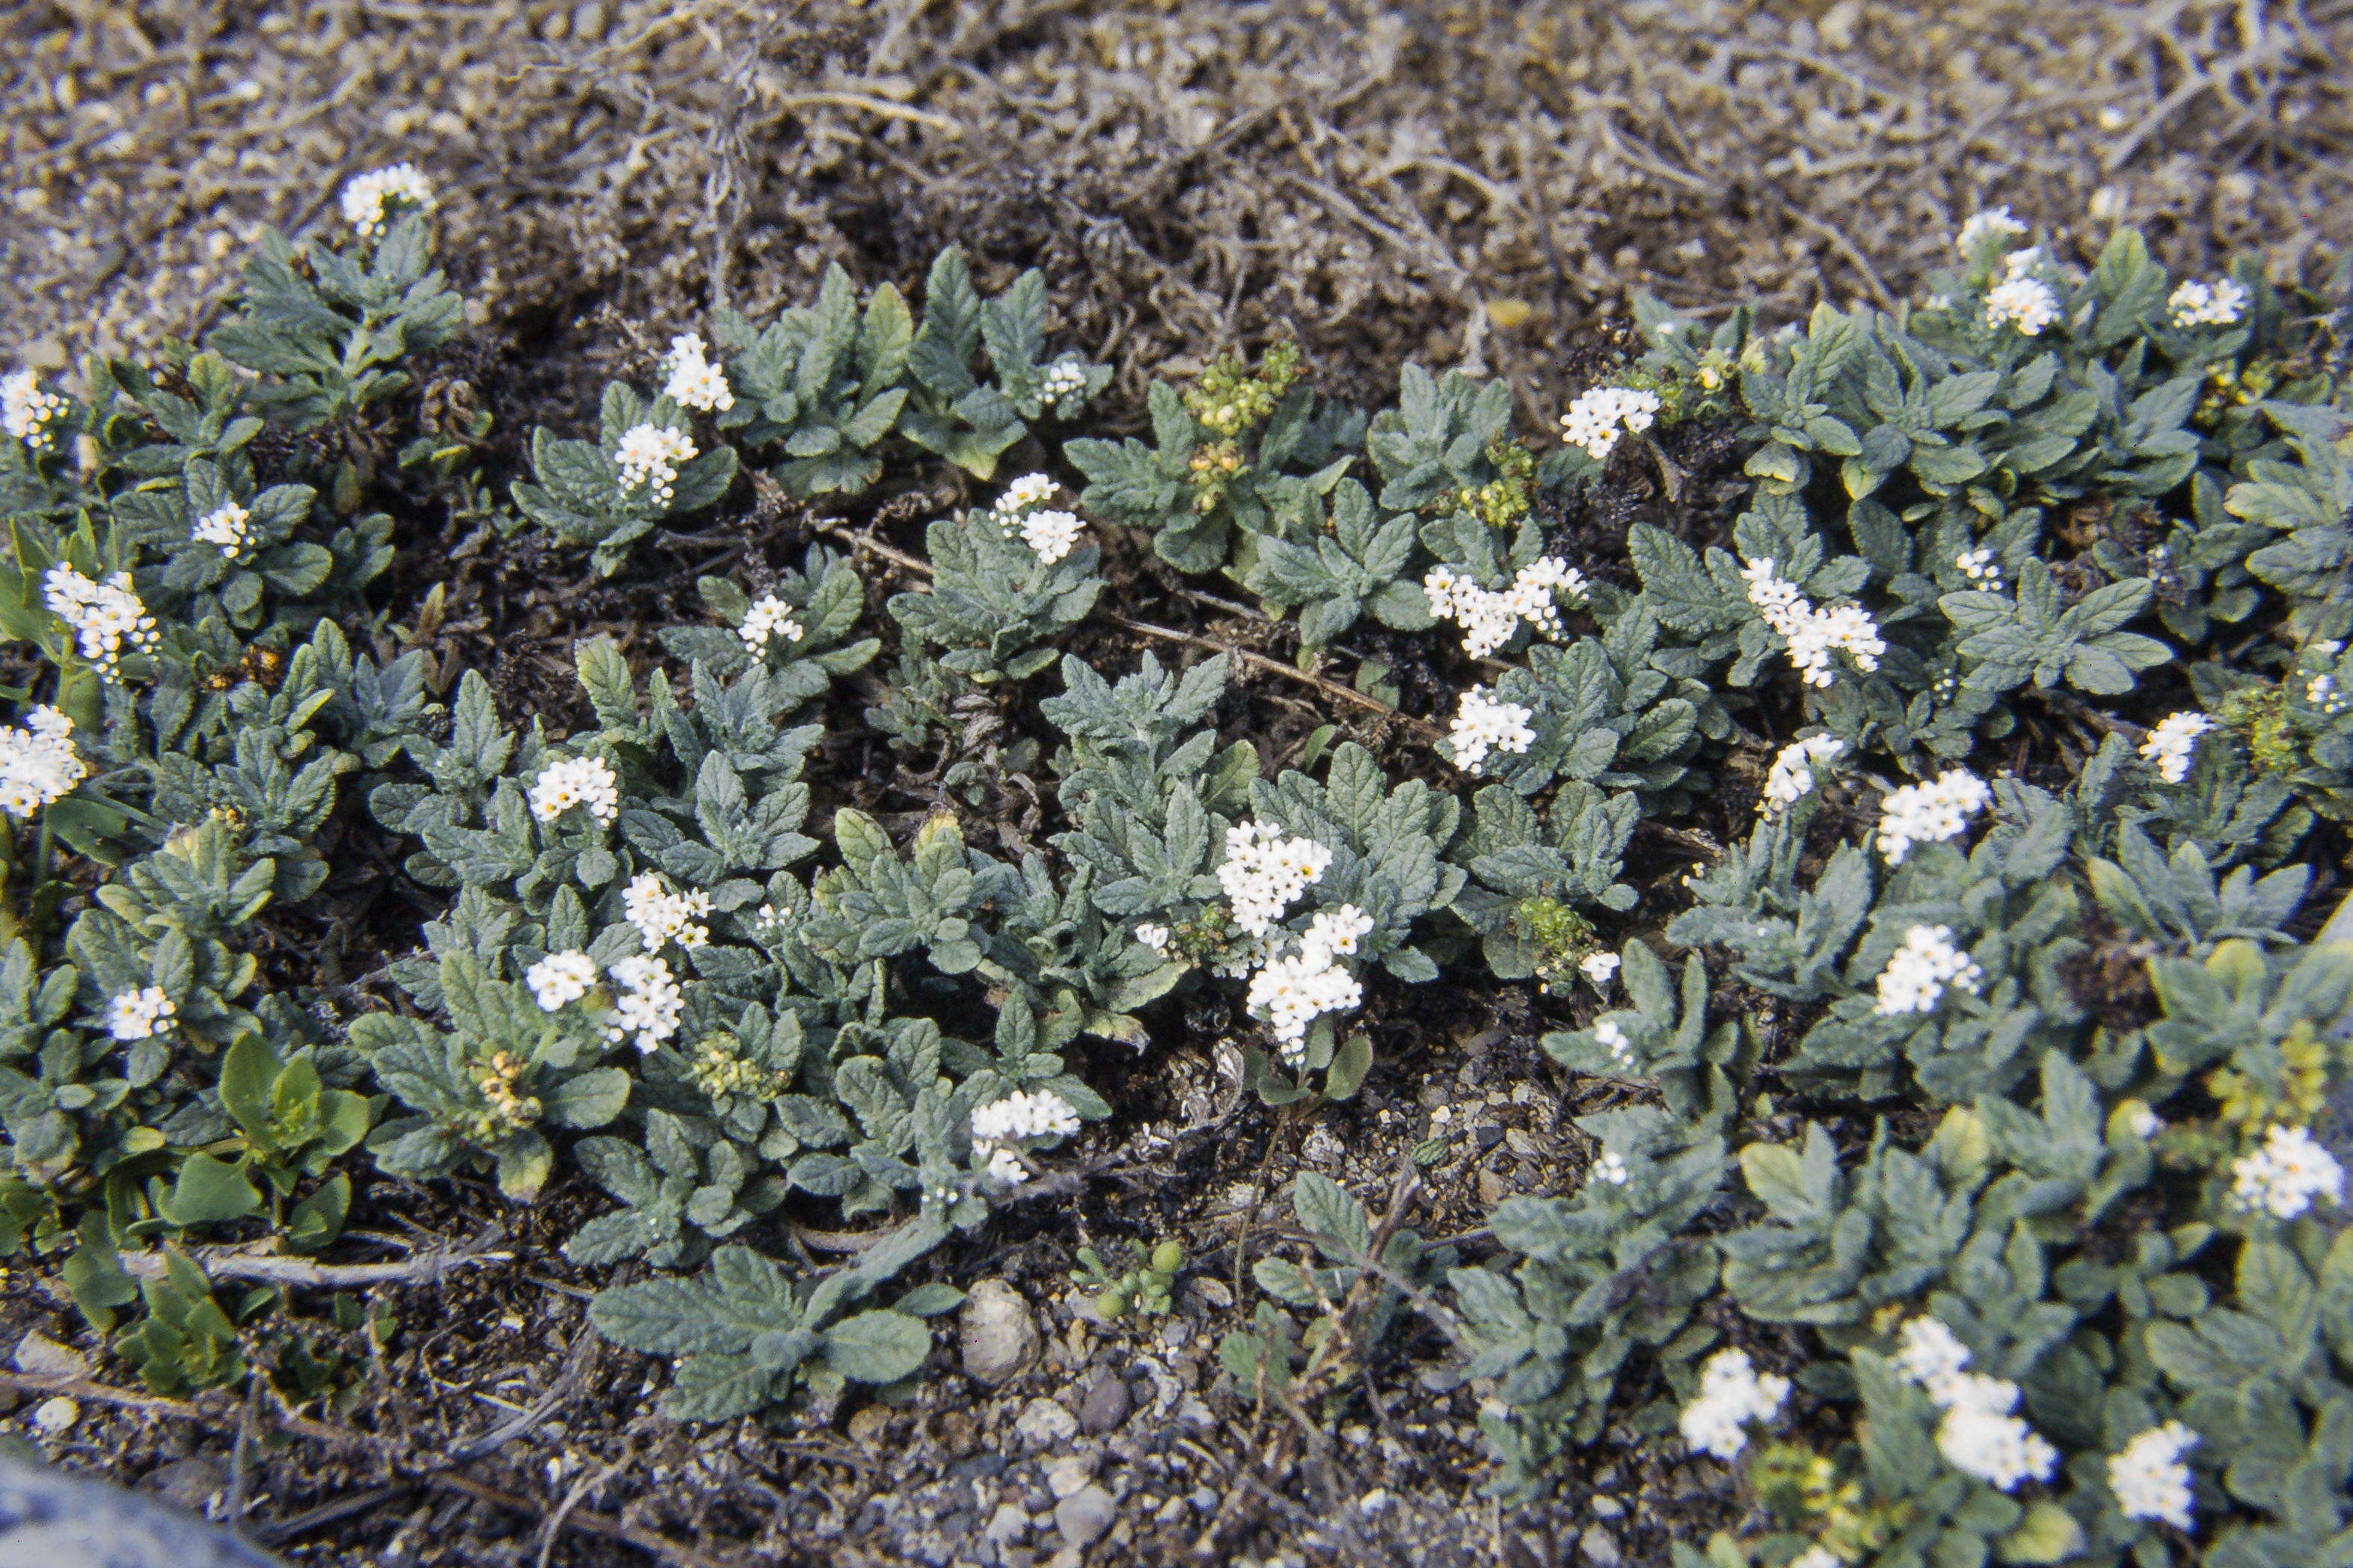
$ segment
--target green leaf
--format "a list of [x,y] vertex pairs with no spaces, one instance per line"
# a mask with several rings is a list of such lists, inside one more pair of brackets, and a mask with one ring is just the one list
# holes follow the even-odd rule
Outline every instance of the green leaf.
[[822,1354],[825,1364],[850,1381],[876,1384],[896,1382],[919,1371],[931,1352],[931,1330],[917,1318],[895,1310],[880,1310],[862,1312],[838,1322],[824,1331]]
[[172,1224],[184,1227],[253,1216],[263,1211],[263,1200],[240,1170],[204,1153],[192,1154],[182,1165],[163,1211]]

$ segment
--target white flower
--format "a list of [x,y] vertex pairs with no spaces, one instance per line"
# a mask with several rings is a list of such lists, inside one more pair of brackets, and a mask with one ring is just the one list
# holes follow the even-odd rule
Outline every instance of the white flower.
[[654,500],[666,506],[672,498],[678,466],[697,457],[697,449],[689,433],[643,422],[627,430],[617,443],[613,456],[618,487],[625,494],[644,486]]
[[1301,952],[1312,966],[1329,967],[1336,957],[1352,955],[1358,951],[1359,939],[1372,931],[1375,921],[1354,904],[1344,904],[1315,913],[1301,940]]
[[1134,928],[1134,937],[1140,943],[1164,957],[1167,955],[1172,935],[1171,929],[1165,925],[1145,921]]
[[2166,1123],[2146,1104],[2137,1100],[2124,1101],[2119,1108],[2124,1113],[2124,1124],[2133,1135],[2144,1140],[2152,1139],[2165,1128]]
[[110,681],[120,680],[119,659],[125,643],[140,651],[153,651],[158,645],[161,632],[134,591],[128,572],[115,572],[101,584],[61,562],[47,568],[43,578],[45,604],[77,633],[79,651]]
[[2333,675],[2324,672],[2314,677],[2306,683],[2306,695],[2307,702],[2320,709],[2323,713],[2332,715],[2344,711],[2348,705],[2348,699],[2339,689]]
[[1565,443],[1582,447],[1596,462],[1607,460],[1622,433],[1639,434],[1648,429],[1662,405],[1658,395],[1649,390],[1599,386],[1580,395],[1560,418]]
[[1794,584],[1778,576],[1776,562],[1769,558],[1746,563],[1742,571],[1750,599],[1770,628],[1787,640],[1788,656],[1806,684],[1821,689],[1833,684],[1832,651],[1845,651],[1861,671],[1874,671],[1886,647],[1873,618],[1858,605],[1838,605],[1826,610],[1816,608]]
[[2199,1435],[2176,1420],[2140,1432],[2107,1460],[2108,1483],[2122,1513],[2127,1518],[2157,1520],[2188,1531],[2193,1524],[2194,1496],[2189,1469],[2179,1457],[2200,1442]]
[[656,952],[673,937],[681,948],[695,949],[703,946],[708,941],[707,926],[695,922],[698,917],[708,917],[712,907],[709,893],[701,891],[681,894],[665,891],[657,874],[647,872],[637,875],[623,891],[624,917],[638,931],[645,952]]
[[1951,839],[1966,830],[1969,817],[1991,805],[1992,790],[1966,768],[1948,769],[1935,781],[1908,785],[1889,792],[1883,799],[1876,840],[1890,865],[1899,865],[1915,844]]
[[1940,1320],[1918,1317],[1905,1323],[1895,1363],[1945,1413],[1936,1437],[1940,1453],[1957,1468],[2008,1492],[2022,1479],[2046,1479],[2057,1463],[2056,1450],[2011,1414],[2020,1394],[2015,1383],[1964,1371],[1970,1352]]
[[1236,926],[1249,936],[1263,937],[1306,887],[1319,880],[1333,857],[1330,849],[1309,838],[1284,837],[1278,826],[1252,822],[1231,826],[1227,834],[1227,857],[1216,875],[1230,904]]
[[1620,966],[1621,962],[1618,954],[1608,952],[1596,952],[1582,960],[1577,967],[1597,990],[1606,989]]
[[1076,515],[1067,510],[1045,510],[1029,513],[1021,521],[1019,535],[1044,564],[1054,564],[1068,556],[1083,533],[1083,524]]
[[1087,378],[1083,366],[1076,361],[1063,360],[1047,367],[1041,379],[1040,396],[1046,403],[1056,403],[1084,390]]
[[[2008,1493],[2021,1481],[2048,1479],[2057,1462],[2056,1450],[2018,1416],[1980,1406],[1961,1404],[1947,1410],[1935,1437],[1939,1452],[1956,1468]],[[2015,1384],[2002,1384],[2015,1399]]]
[[411,163],[404,163],[358,175],[347,184],[341,196],[342,214],[363,240],[379,237],[393,214],[400,209],[430,210],[436,204],[431,184]]
[[1589,584],[1582,574],[1556,557],[1543,557],[1517,570],[1512,588],[1502,595],[1504,611],[1535,626],[1540,634],[1557,640],[1567,631],[1557,608],[1557,597],[1564,595],[1579,604],[1585,599]]
[[108,1005],[107,1027],[113,1039],[125,1042],[146,1039],[169,1028],[177,1016],[174,1004],[160,987],[152,985],[114,996]]
[[2150,730],[2137,754],[2150,763],[2166,784],[2181,784],[2188,774],[2197,737],[2214,728],[2214,721],[2201,711],[2181,711],[2169,716]]
[[1845,742],[1831,735],[1821,734],[1804,738],[1780,749],[1769,770],[1758,807],[1760,814],[1770,817],[1812,791],[1816,782],[1814,765],[1832,763],[1846,752]]
[[1700,1393],[1681,1413],[1679,1427],[1689,1447],[1729,1461],[1746,1447],[1746,1423],[1768,1421],[1778,1414],[1790,1386],[1787,1379],[1772,1374],[1758,1374],[1746,1352],[1728,1350],[1718,1352],[1704,1365]]
[[2291,1220],[2306,1213],[2316,1197],[2336,1205],[2343,1196],[2344,1170],[2333,1155],[2312,1138],[2308,1130],[2280,1125],[2270,1128],[2263,1147],[2233,1162],[2232,1205],[2243,1212],[2266,1213],[2278,1220]]
[[1484,688],[1474,688],[1462,693],[1458,714],[1451,722],[1449,738],[1457,763],[1474,776],[1482,773],[1483,762],[1493,751],[1524,755],[1537,738],[1528,723],[1534,713],[1526,707],[1499,700]]
[[2234,279],[2223,279],[2210,286],[2198,280],[2184,280],[2168,299],[2172,320],[2176,327],[2186,328],[2201,325],[2230,326],[2242,319],[2251,298],[2247,289]]
[[659,363],[667,376],[663,393],[682,406],[712,413],[732,410],[734,400],[722,366],[707,359],[705,343],[698,332],[673,335],[669,352]]
[[1967,953],[1953,946],[1949,926],[1910,926],[1904,945],[1892,955],[1877,981],[1878,999],[1874,1012],[1885,1017],[1908,1013],[1926,1014],[1935,1010],[1947,984],[1975,994],[1984,978],[1982,970]]
[[1030,473],[1013,479],[993,506],[992,512],[1004,534],[1009,538],[1024,513],[1051,499],[1057,488],[1055,482],[1043,473]]
[[34,372],[23,369],[0,379],[0,428],[35,451],[47,450],[53,443],[52,423],[63,416],[68,405],[61,396],[40,390]]
[[792,607],[772,593],[752,605],[738,630],[739,637],[754,657],[764,654],[770,641],[780,635],[788,644],[800,642],[806,635],[805,628],[792,616]]
[[250,542],[249,511],[235,501],[230,500],[197,520],[191,527],[191,541],[215,544],[224,556],[235,559],[244,552]]
[[1842,1560],[1826,1548],[1818,1543],[1810,1546],[1788,1563],[1788,1568],[1842,1568]]
[[1482,658],[1507,643],[1518,629],[1519,618],[1507,595],[1491,592],[1451,568],[1441,564],[1425,574],[1422,586],[1435,617],[1453,621],[1464,627],[1466,650],[1472,658]]
[[2003,591],[2004,582],[2001,564],[1990,548],[1980,547],[1963,552],[1956,558],[1956,565],[1976,588],[1982,591],[1998,593]]
[[1594,1024],[1593,1033],[1598,1043],[1606,1048],[1614,1061],[1630,1071],[1638,1065],[1631,1050],[1630,1040],[1620,1025],[1612,1019],[1605,1018]]
[[1985,300],[1986,322],[1990,326],[2012,325],[2023,336],[2035,337],[2058,319],[2060,309],[2059,300],[2050,286],[2031,277],[2015,274],[1989,289]]
[[1956,251],[1965,258],[1972,258],[1988,237],[2010,237],[2028,234],[2028,226],[2015,218],[2009,206],[2004,205],[1976,213],[1965,221],[1956,238]]
[[588,954],[576,949],[547,954],[527,970],[524,981],[541,1009],[552,1013],[586,994],[596,983],[598,972],[595,962]]
[[970,1119],[971,1136],[977,1142],[994,1144],[1008,1143],[1029,1139],[1074,1135],[1081,1128],[1081,1117],[1069,1101],[1051,1090],[1029,1091],[1017,1090],[1008,1098],[973,1110]]
[[529,793],[528,801],[533,816],[543,823],[552,822],[575,805],[585,806],[597,822],[609,826],[617,818],[617,778],[608,763],[596,756],[560,760],[541,769]]
[[1327,956],[1303,952],[1272,958],[1251,977],[1245,1003],[1250,1013],[1267,1017],[1283,1058],[1295,1067],[1303,1058],[1303,1037],[1310,1023],[1322,1013],[1351,1010],[1362,1003],[1361,984],[1351,973],[1330,963]]
[[1894,1357],[1898,1366],[1909,1379],[1929,1389],[1933,1400],[1938,1389],[1950,1387],[1971,1358],[1969,1351],[1942,1321],[1933,1317],[1917,1317],[1905,1322],[1900,1331],[1902,1342]]
[[1617,1152],[1605,1150],[1588,1172],[1590,1178],[1613,1185],[1625,1185],[1630,1180],[1630,1173],[1620,1155]]
[[662,958],[632,953],[612,963],[610,974],[621,988],[606,1026],[606,1037],[616,1043],[632,1037],[639,1052],[649,1055],[677,1032],[683,1006],[682,992]]
[[70,793],[88,774],[88,767],[79,758],[70,738],[72,721],[55,707],[42,705],[26,712],[21,726],[0,730],[0,809],[21,819],[31,816],[37,809]]
[[1021,1185],[1029,1179],[1029,1172],[1018,1153],[1009,1148],[998,1146],[989,1155],[985,1173],[987,1179],[1008,1186]]

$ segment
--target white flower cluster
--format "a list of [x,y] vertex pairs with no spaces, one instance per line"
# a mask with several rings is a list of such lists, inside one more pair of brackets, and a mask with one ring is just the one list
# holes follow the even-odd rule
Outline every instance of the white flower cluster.
[[1616,1021],[1605,1017],[1595,1024],[1593,1030],[1596,1040],[1607,1049],[1613,1061],[1630,1073],[1636,1070],[1639,1065],[1632,1052],[1630,1038]]
[[1466,651],[1473,658],[1482,658],[1508,642],[1524,620],[1546,636],[1557,638],[1566,631],[1556,601],[1561,594],[1581,603],[1589,585],[1583,574],[1559,559],[1546,556],[1518,569],[1512,588],[1500,593],[1486,590],[1472,579],[1445,565],[1435,566],[1425,576],[1421,584],[1434,617],[1460,624],[1464,628]]
[[642,954],[629,954],[613,963],[610,973],[621,988],[606,1026],[607,1038],[617,1043],[632,1037],[641,1054],[650,1054],[677,1032],[683,1006],[682,992],[662,958]]
[[1933,1013],[1947,985],[1976,994],[1984,978],[1983,971],[1966,952],[1953,945],[1951,927],[1911,925],[1903,946],[1893,954],[1877,981],[1878,999],[1873,1011],[1881,1016]]
[[681,406],[713,413],[733,409],[734,399],[721,365],[708,359],[706,346],[700,334],[691,332],[673,336],[670,349],[659,363],[666,375],[663,393]]
[[1993,593],[2002,592],[2005,585],[2001,564],[1991,549],[1980,547],[1963,552],[1956,558],[1956,565],[1977,590]]
[[70,737],[72,721],[55,707],[37,706],[25,716],[22,726],[0,730],[0,809],[19,818],[27,818],[43,806],[69,794],[87,776],[89,769],[78,755]]
[[108,1031],[114,1040],[127,1042],[148,1038],[171,1027],[177,1013],[174,1003],[160,987],[151,985],[114,996],[110,1002],[107,1017]]
[[738,630],[739,637],[749,651],[756,657],[764,654],[770,640],[781,635],[788,644],[800,642],[806,635],[805,627],[792,616],[792,606],[771,593],[752,605]]
[[341,196],[342,214],[363,240],[374,240],[383,233],[394,210],[404,207],[429,211],[436,204],[430,182],[411,163],[404,163],[358,175],[347,184]]
[[627,430],[617,444],[614,454],[618,486],[624,493],[645,486],[656,501],[665,505],[671,500],[678,467],[697,456],[697,449],[689,433],[645,422]]
[[2223,279],[2211,285],[2197,280],[2185,280],[2171,293],[2168,304],[2175,326],[2185,328],[2200,325],[2229,326],[2241,321],[2250,302],[2249,291],[2234,279]]
[[1957,1468],[2008,1493],[2022,1480],[2048,1479],[2057,1463],[2057,1451],[2013,1414],[2021,1391],[2011,1381],[1964,1372],[1971,1353],[1939,1319],[1916,1317],[1902,1326],[1903,1343],[1895,1358],[1899,1366],[1945,1413],[1935,1439],[1941,1454]]
[[[1081,1116],[1068,1101],[1052,1090],[1017,1090],[1006,1099],[973,1110],[970,1118],[970,1133],[976,1146],[997,1145],[999,1154],[1008,1152],[1000,1146],[1031,1139],[1073,1135],[1081,1129]],[[1010,1178],[999,1172],[996,1158],[992,1155],[990,1174],[1016,1181],[1026,1178],[1026,1171]]]
[[1693,1448],[1728,1461],[1737,1457],[1746,1446],[1746,1423],[1768,1421],[1778,1414],[1791,1387],[1787,1378],[1757,1372],[1747,1353],[1737,1349],[1716,1352],[1703,1367],[1700,1393],[1680,1414],[1679,1427],[1684,1441]]
[[561,760],[542,768],[528,795],[528,805],[534,818],[543,823],[552,822],[575,806],[585,806],[599,823],[608,826],[617,819],[618,800],[617,778],[610,765],[601,757],[585,757]]
[[2126,1518],[2157,1520],[2186,1531],[2193,1525],[2194,1497],[2190,1471],[2179,1457],[2200,1442],[2199,1435],[2177,1420],[2140,1432],[2107,1460],[2108,1483]]
[[1173,933],[1167,926],[1152,922],[1143,922],[1134,929],[1134,937],[1140,943],[1165,958],[1168,953]]
[[1831,735],[1820,734],[1800,739],[1780,749],[1769,769],[1757,810],[1769,818],[1811,792],[1816,784],[1815,765],[1834,763],[1846,750],[1845,742]]
[[2023,236],[2029,232],[2028,226],[2014,217],[2008,205],[1976,213],[1965,221],[1956,238],[1956,251],[1965,258],[1971,257],[1989,236],[1999,236],[2004,238]]
[[2151,763],[2166,784],[2181,784],[2188,775],[2198,736],[2214,728],[2214,721],[2203,712],[2191,710],[2171,714],[2151,729],[2137,753]]
[[1227,836],[1227,857],[1217,871],[1218,879],[1230,905],[1236,926],[1249,936],[1263,938],[1308,886],[1319,880],[1333,858],[1329,848],[1306,837],[1285,837],[1278,826],[1250,822],[1229,826]]
[[991,508],[991,511],[1005,536],[1010,538],[1023,514],[1050,500],[1058,487],[1052,479],[1043,473],[1033,472],[1013,479]]
[[1881,819],[1876,833],[1878,845],[1890,865],[1899,865],[1915,844],[1948,840],[1966,831],[1968,818],[1992,805],[1991,788],[1964,767],[1946,771],[1936,780],[1905,786],[1889,792],[1883,800]]
[[231,500],[197,520],[190,530],[192,542],[214,544],[224,556],[234,559],[243,554],[249,543],[251,533],[248,510]]
[[1580,961],[1578,967],[1587,979],[1599,990],[1606,989],[1620,966],[1621,961],[1616,953],[1596,952]]
[[668,942],[674,938],[681,948],[691,950],[704,946],[708,939],[707,926],[695,922],[699,917],[708,918],[712,906],[709,893],[702,891],[681,894],[666,891],[655,873],[644,872],[635,877],[623,891],[624,918],[638,930],[646,952],[656,952]]
[[1083,533],[1083,523],[1074,513],[1060,510],[1040,510],[1029,513],[1022,520],[1019,530],[1022,540],[1045,564],[1053,564],[1070,554]]
[[2322,673],[2312,678],[2306,686],[2306,700],[2328,716],[2343,712],[2348,705],[2348,698],[2339,689],[2333,674]]
[[2058,319],[2061,305],[2050,285],[2031,276],[2031,269],[2042,258],[2040,247],[2011,252],[2006,259],[2007,276],[1989,291],[1984,303],[1988,326],[2012,325],[2023,336],[2035,337]]
[[1788,1568],[1842,1568],[1843,1560],[1826,1547],[1817,1543],[1808,1547],[1789,1562]]
[[2344,1171],[2337,1160],[2304,1128],[2277,1125],[2269,1129],[2263,1147],[2232,1163],[2232,1205],[2247,1213],[2266,1213],[2278,1220],[2293,1220],[2307,1211],[2316,1196],[2336,1205],[2343,1196]]
[[1075,361],[1064,360],[1046,367],[1041,381],[1041,396],[1047,402],[1055,403],[1084,390],[1087,378],[1084,368]]
[[1451,721],[1449,739],[1458,764],[1467,773],[1478,775],[1487,756],[1495,750],[1510,754],[1525,754],[1537,738],[1527,722],[1533,717],[1531,709],[1497,699],[1486,689],[1474,687],[1462,693],[1457,716]]
[[96,666],[108,680],[119,679],[118,662],[125,643],[141,651],[152,651],[160,641],[157,625],[132,587],[129,573],[115,572],[103,584],[92,581],[68,563],[51,564],[43,577],[45,604],[76,631],[80,656]]
[[524,980],[540,1009],[552,1013],[587,994],[596,984],[598,971],[595,960],[583,951],[570,950],[545,955],[527,970]]
[[1335,961],[1356,951],[1360,938],[1372,930],[1373,921],[1356,907],[1345,904],[1314,914],[1296,952],[1271,959],[1251,978],[1246,1005],[1253,1014],[1262,1014],[1269,1019],[1282,1057],[1294,1067],[1303,1056],[1303,1037],[1308,1025],[1321,1013],[1350,1010],[1362,1003],[1360,983]]
[[1630,1171],[1620,1155],[1616,1151],[1605,1150],[1589,1170],[1588,1176],[1608,1184],[1624,1186],[1630,1179]]
[[1580,395],[1560,418],[1565,443],[1582,447],[1596,462],[1607,460],[1623,433],[1641,434],[1651,426],[1662,405],[1660,397],[1650,390],[1599,386]]
[[1750,600],[1771,628],[1787,641],[1788,657],[1807,685],[1825,689],[1834,682],[1831,655],[1844,650],[1861,671],[1874,671],[1886,647],[1872,616],[1858,605],[1838,605],[1826,610],[1815,607],[1794,584],[1778,576],[1776,562],[1769,558],[1746,563],[1742,571]]
[[32,370],[22,370],[0,379],[0,429],[37,451],[47,450],[54,442],[50,425],[65,413],[67,405],[62,396],[42,391]]

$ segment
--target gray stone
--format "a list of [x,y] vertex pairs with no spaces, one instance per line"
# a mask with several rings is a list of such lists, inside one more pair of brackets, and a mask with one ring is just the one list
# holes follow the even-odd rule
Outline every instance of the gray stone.
[[169,1461],[141,1478],[139,1486],[193,1513],[206,1513],[211,1501],[227,1491],[230,1479],[221,1466],[208,1458],[198,1457]]
[[959,1343],[964,1370],[968,1376],[989,1385],[1003,1384],[1028,1368],[1036,1360],[1040,1338],[1025,1300],[1003,1280],[989,1279],[976,1285],[961,1308]]
[[1031,1449],[1057,1447],[1077,1435],[1078,1422],[1069,1410],[1050,1399],[1036,1398],[1029,1401],[1015,1422],[1012,1435]]
[[1065,1542],[1071,1547],[1082,1549],[1098,1540],[1110,1527],[1116,1514],[1116,1504],[1111,1494],[1099,1485],[1090,1485],[1056,1504],[1054,1511],[1057,1525]]
[[1100,1376],[1085,1394],[1081,1405],[1079,1419],[1082,1429],[1090,1435],[1102,1436],[1116,1430],[1127,1417],[1131,1407],[1130,1395],[1126,1384],[1116,1375],[1106,1373]]
[[1613,1534],[1598,1523],[1588,1527],[1579,1537],[1578,1546],[1585,1558],[1598,1568],[1618,1568],[1623,1558],[1622,1551]]
[[90,1369],[85,1358],[79,1352],[33,1331],[24,1335],[14,1351],[13,1361],[17,1370],[33,1376],[79,1378],[88,1376]]
[[0,1568],[282,1568],[278,1559],[265,1555],[213,1527],[155,1500],[115,1486],[0,1456]]
[[1092,1480],[1096,1466],[1095,1457],[1090,1453],[1061,1456],[1047,1461],[1044,1468],[1048,1490],[1055,1500],[1066,1499],[1082,1489]]
[[999,1504],[983,1530],[984,1539],[999,1547],[1019,1542],[1029,1531],[1029,1515],[1018,1505],[1009,1501]]

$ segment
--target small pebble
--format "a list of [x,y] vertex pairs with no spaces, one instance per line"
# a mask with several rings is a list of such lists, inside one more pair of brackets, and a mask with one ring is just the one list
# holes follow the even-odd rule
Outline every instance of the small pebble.
[[1056,1500],[1071,1498],[1092,1481],[1096,1464],[1095,1457],[1091,1454],[1074,1454],[1059,1457],[1047,1462],[1045,1467],[1047,1488]]
[[1614,1535],[1599,1524],[1588,1526],[1578,1539],[1579,1548],[1586,1559],[1599,1568],[1617,1568],[1622,1561],[1622,1552]]
[[1040,1397],[1029,1400],[1014,1424],[1013,1436],[1030,1448],[1044,1448],[1059,1446],[1076,1435],[1080,1427],[1077,1419],[1070,1411],[1052,1400]]
[[31,1417],[32,1425],[44,1435],[54,1436],[63,1434],[78,1422],[80,1412],[78,1404],[70,1398],[60,1395],[47,1400],[37,1407]]
[[1116,1376],[1107,1374],[1100,1377],[1086,1393],[1079,1413],[1081,1429],[1092,1436],[1102,1436],[1116,1430],[1127,1417],[1131,1406],[1129,1392],[1125,1384]]
[[1116,1502],[1103,1488],[1092,1484],[1056,1504],[1053,1516],[1066,1543],[1081,1550],[1092,1544],[1109,1529],[1116,1514]]

